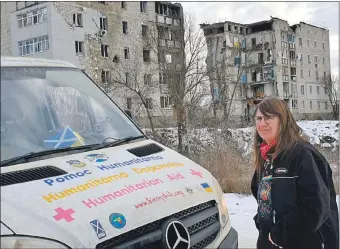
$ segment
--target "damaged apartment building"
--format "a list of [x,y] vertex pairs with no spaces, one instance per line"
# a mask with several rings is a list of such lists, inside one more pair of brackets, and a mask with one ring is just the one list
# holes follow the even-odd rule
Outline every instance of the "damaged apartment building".
[[[74,64],[86,73],[99,85],[105,90],[113,81],[113,75],[119,76],[125,84],[138,84],[138,89],[142,89],[146,104],[152,116],[163,117],[167,120],[173,121],[173,112],[172,101],[167,84],[167,73],[169,67],[175,67],[176,61],[183,61],[176,56],[182,52],[181,37],[183,26],[183,10],[180,4],[168,2],[124,2],[101,1],[85,2],[25,2],[1,2],[1,9],[7,10],[1,16],[1,55],[18,56],[26,56],[64,60]],[[121,87],[111,88],[110,95],[121,108],[132,110],[141,125],[149,125],[146,117],[147,113],[141,103],[140,99],[134,92],[128,90],[122,83]],[[156,43],[150,43],[152,39]],[[162,51],[158,53],[154,51]]]
[[331,73],[330,64],[329,30],[302,22],[298,24],[290,26],[287,21],[272,16],[270,20],[249,24],[234,23],[229,21],[211,24],[201,24],[207,43],[208,53],[207,60],[213,103],[220,115],[223,104],[232,102],[232,119],[245,123],[249,122],[257,104],[266,96],[276,96],[286,101],[295,117],[299,119],[306,118],[311,119],[329,117],[331,108],[327,93],[322,84],[322,79],[327,77]]

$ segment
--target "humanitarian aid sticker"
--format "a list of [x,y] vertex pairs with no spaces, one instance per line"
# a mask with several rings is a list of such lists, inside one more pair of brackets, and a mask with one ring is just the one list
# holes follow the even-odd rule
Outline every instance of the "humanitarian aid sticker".
[[99,154],[90,154],[85,157],[87,159],[92,162],[102,162],[107,161],[108,157],[109,158],[106,154],[101,153]]
[[90,222],[90,223],[94,230],[98,238],[98,239],[102,239],[102,238],[106,237],[106,233],[103,227],[99,221],[100,220],[94,220]]
[[187,193],[192,194],[194,193],[193,189],[192,189],[188,187],[185,188],[185,189]]
[[213,190],[209,185],[208,183],[202,183],[201,185],[205,190],[207,192],[213,192]]
[[205,178],[203,177],[203,173],[197,171],[192,169],[190,169],[191,172],[190,173],[195,176],[197,176],[201,178]]
[[67,162],[67,163],[74,167],[81,168],[87,165],[85,164],[87,163],[82,162],[78,160],[70,160],[65,162]]
[[126,223],[126,219],[122,214],[118,213],[112,213],[109,218],[109,220],[113,227],[118,228],[116,229],[121,229],[125,227]]
[[55,210],[57,214],[52,217],[57,221],[64,220],[69,223],[70,222],[71,222],[75,219],[71,216],[76,213],[75,212],[72,208],[64,210],[63,208],[59,207],[55,209]]

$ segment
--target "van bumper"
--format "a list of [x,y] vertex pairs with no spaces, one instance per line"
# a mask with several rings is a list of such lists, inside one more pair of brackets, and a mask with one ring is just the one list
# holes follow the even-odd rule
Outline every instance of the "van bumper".
[[224,239],[220,245],[217,247],[220,249],[238,249],[238,234],[236,230],[232,227],[231,228],[228,234]]

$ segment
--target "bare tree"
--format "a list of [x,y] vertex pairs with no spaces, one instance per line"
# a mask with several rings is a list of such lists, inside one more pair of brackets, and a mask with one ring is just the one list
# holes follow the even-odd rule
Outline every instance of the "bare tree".
[[[231,43],[226,42],[223,37],[216,36],[215,40],[211,38],[207,37],[210,48],[210,54],[208,58],[209,69],[210,73],[209,78],[212,83],[211,93],[214,99],[216,94],[215,89],[217,86],[218,94],[218,100],[214,100],[214,116],[217,121],[217,109],[222,108],[223,110],[223,122],[224,126],[229,126],[230,115],[234,110],[234,101],[244,101],[248,98],[247,94],[246,83],[247,74],[254,66],[262,69],[264,65],[264,60],[258,57],[258,51],[262,50],[262,44],[259,46],[252,46],[247,49],[245,41],[241,43],[239,41]],[[216,50],[221,49],[221,52]],[[214,49],[217,51],[212,51]]]
[[332,108],[333,118],[337,120],[339,117],[339,92],[338,77],[330,74],[323,78],[319,81],[319,85],[323,87],[326,94],[327,94],[329,102],[329,106]]

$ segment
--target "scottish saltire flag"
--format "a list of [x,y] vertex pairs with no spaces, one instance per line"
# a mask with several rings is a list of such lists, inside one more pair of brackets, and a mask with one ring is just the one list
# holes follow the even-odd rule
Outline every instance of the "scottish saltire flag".
[[44,141],[45,146],[50,149],[57,149],[69,147],[75,147],[80,146],[85,144],[85,142],[83,138],[77,133],[72,130],[69,126],[66,126],[66,127],[59,130],[54,136],[49,139],[45,140]]

